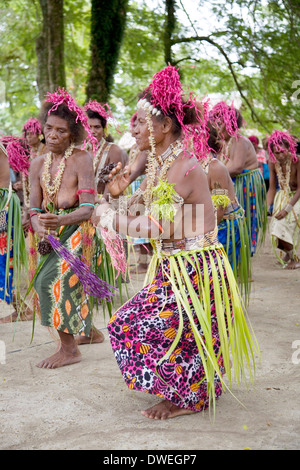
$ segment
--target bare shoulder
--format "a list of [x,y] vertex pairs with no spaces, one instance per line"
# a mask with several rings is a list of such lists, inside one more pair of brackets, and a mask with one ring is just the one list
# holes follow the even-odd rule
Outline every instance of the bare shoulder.
[[193,177],[193,175],[198,175],[203,174],[205,177],[205,174],[200,163],[195,156],[184,155],[182,152],[175,161],[171,167],[169,172],[171,177],[182,178]]
[[81,167],[86,164],[91,165],[93,161],[93,157],[92,156],[88,151],[79,149],[80,148],[75,148],[71,158],[72,158],[72,162],[80,167]]
[[209,167],[210,174],[211,173],[215,175],[218,176],[226,175],[227,177],[228,171],[225,165],[219,160],[215,158],[210,162]]
[[111,145],[108,154],[110,163],[111,162],[116,162],[123,161],[123,151],[121,147],[120,147],[116,144],[112,143]]
[[47,155],[46,153],[38,156],[37,156],[31,161],[30,166],[30,171],[32,172],[36,172],[40,170],[43,165],[45,161]]

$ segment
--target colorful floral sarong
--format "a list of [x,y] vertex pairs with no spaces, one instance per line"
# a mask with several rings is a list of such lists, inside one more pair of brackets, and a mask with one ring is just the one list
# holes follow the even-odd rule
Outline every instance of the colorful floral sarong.
[[[224,371],[231,382],[231,369],[229,355],[229,343],[232,349],[232,361],[236,379],[243,375],[243,358],[248,365],[253,355],[253,342],[244,315],[235,279],[221,243],[190,250],[177,249],[169,255],[162,251],[162,259],[154,255],[149,270],[150,281],[142,290],[120,308],[111,319],[108,325],[111,344],[118,364],[127,386],[131,389],[142,391],[167,399],[177,406],[199,412],[215,402],[220,395],[224,386],[222,378]],[[209,238],[202,237],[200,242]],[[154,270],[153,278],[150,274]]]
[[8,304],[12,303],[16,294],[18,295],[20,279],[20,271],[22,266],[27,267],[27,255],[25,243],[25,238],[22,226],[21,215],[20,201],[15,192],[7,188],[0,188],[0,300],[4,300]]
[[249,240],[251,248],[251,255],[254,255],[258,247],[260,247],[264,242],[267,225],[267,215],[266,192],[266,188],[265,183],[259,168],[252,170],[243,170],[242,173],[232,178],[235,187],[235,191],[238,201],[245,211],[246,222],[248,227]]
[[[41,320],[41,325],[49,327],[53,327],[57,330],[74,335],[80,334],[88,336],[91,328],[91,318],[92,312],[88,296],[84,293],[82,285],[79,281],[77,275],[72,272],[68,264],[53,251],[45,257],[41,268],[37,274],[34,281],[34,287],[39,297]],[[66,228],[61,237],[60,242],[74,255],[79,257],[82,253],[82,238],[83,240],[82,226],[73,225]]]

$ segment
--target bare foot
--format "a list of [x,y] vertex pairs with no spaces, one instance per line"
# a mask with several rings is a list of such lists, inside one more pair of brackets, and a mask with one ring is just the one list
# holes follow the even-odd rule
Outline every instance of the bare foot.
[[75,338],[77,345],[89,344],[100,343],[104,342],[105,338],[103,333],[95,328],[92,328],[89,336],[79,336]]
[[63,350],[62,345],[58,352],[47,358],[42,361],[35,366],[42,368],[53,369],[80,362],[82,357],[80,352],[76,345],[72,352]]
[[286,266],[286,269],[291,270],[297,269],[300,268],[300,261],[295,261],[294,260],[290,261]]
[[0,323],[2,324],[5,323],[9,323],[19,321],[31,321],[33,318],[33,312],[28,308],[25,310],[26,311],[19,314],[17,313],[19,312],[15,311],[10,315],[7,316],[0,319]]
[[181,408],[173,404],[167,400],[163,400],[163,401],[156,405],[148,409],[141,412],[141,414],[151,419],[160,420],[170,419],[178,416],[191,414],[195,413],[192,410]]

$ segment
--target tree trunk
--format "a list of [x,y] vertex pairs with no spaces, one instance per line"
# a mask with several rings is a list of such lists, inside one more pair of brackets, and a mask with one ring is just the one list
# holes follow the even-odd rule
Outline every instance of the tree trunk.
[[46,93],[55,91],[59,86],[65,88],[66,84],[64,58],[64,29],[63,6],[63,0],[39,0],[42,13],[42,27],[40,35],[36,40],[37,68],[37,80],[40,100],[43,100]]
[[121,46],[126,23],[126,19],[128,0],[96,0],[92,0],[91,11],[91,65],[86,92],[88,99],[95,99],[102,103],[107,102],[112,89],[114,76]]
[[172,36],[175,29],[176,24],[175,9],[176,4],[176,0],[165,0],[165,13],[166,15],[164,33],[164,49],[165,63],[171,65],[173,64],[172,55]]

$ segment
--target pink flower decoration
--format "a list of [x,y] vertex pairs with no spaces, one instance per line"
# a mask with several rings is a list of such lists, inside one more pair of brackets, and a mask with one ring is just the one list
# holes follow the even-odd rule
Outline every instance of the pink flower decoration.
[[53,111],[57,110],[58,106],[64,104],[68,107],[70,111],[74,111],[77,115],[76,122],[79,120],[82,124],[88,135],[84,142],[83,149],[89,140],[92,145],[93,151],[95,154],[97,147],[97,139],[93,136],[88,123],[88,119],[83,109],[78,106],[75,101],[67,91],[63,88],[59,87],[57,91],[53,93],[48,92],[46,96],[46,102],[54,103],[48,113],[49,115]]
[[23,129],[24,133],[27,132],[31,132],[32,134],[36,134],[38,135],[42,133],[41,123],[35,118],[31,118],[24,124]]
[[274,149],[281,152],[286,153],[288,152],[291,153],[291,159],[295,164],[298,160],[296,152],[296,146],[295,139],[288,133],[283,131],[275,130],[269,138],[268,143],[268,149],[270,161],[273,163],[276,163],[276,158],[273,152]]

